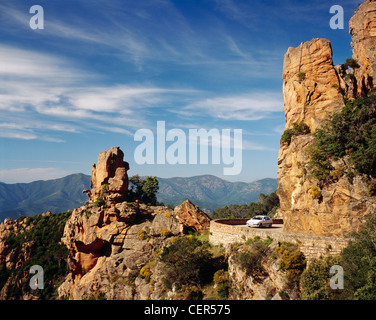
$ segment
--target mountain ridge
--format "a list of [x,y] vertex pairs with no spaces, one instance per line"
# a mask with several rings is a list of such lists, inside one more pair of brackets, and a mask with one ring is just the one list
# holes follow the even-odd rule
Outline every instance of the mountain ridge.
[[[87,195],[82,194],[82,190],[87,189],[90,185],[90,176],[80,173],[75,173],[59,179],[44,180],[40,180],[28,183],[23,183],[7,184],[0,181],[0,222],[8,217],[16,218],[22,215],[29,216],[44,212],[51,211],[55,213],[71,210],[82,205],[88,200]],[[270,178],[258,180],[250,183],[242,182],[231,182],[212,175],[204,175],[200,176],[188,177],[158,178],[160,187],[158,195],[158,201],[163,202],[167,205],[178,205],[189,198],[202,208],[210,211],[231,204],[248,204],[257,200],[260,193],[269,193],[274,192],[277,188],[277,180]]]

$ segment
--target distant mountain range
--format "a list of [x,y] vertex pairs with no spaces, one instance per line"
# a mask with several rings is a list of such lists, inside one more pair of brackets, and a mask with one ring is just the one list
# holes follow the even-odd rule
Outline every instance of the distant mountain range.
[[63,212],[80,206],[85,203],[88,199],[87,195],[82,193],[82,190],[87,189],[90,184],[90,177],[83,174],[74,174],[63,178],[44,181],[37,181],[29,183],[6,184],[0,182],[0,222],[8,217],[15,218],[21,215],[28,216],[32,216],[39,213],[50,211],[54,213]]
[[[63,178],[45,181],[37,181],[29,183],[6,184],[0,182],[0,222],[8,217],[15,218],[22,215],[27,216],[32,216],[39,213],[50,211],[54,213],[62,212],[79,207],[85,203],[88,199],[87,195],[82,193],[82,190],[90,188],[90,176],[82,174],[74,174]],[[230,182],[211,175],[205,175],[187,178],[158,178],[160,187],[158,197],[158,201],[162,202],[166,205],[170,204],[177,205],[188,199],[203,209],[212,210],[232,204],[246,204],[257,201],[260,193],[269,194],[275,191],[278,186],[277,179],[265,179],[250,183],[238,182]]]
[[230,182],[214,176],[208,175],[185,178],[174,178],[166,179],[158,178],[160,186],[160,191],[158,195],[158,200],[162,202],[166,205],[171,204],[176,205],[180,205],[183,201],[188,199],[203,209],[213,210],[232,204],[248,204],[251,202],[257,202],[260,193],[269,194],[277,190],[278,186],[277,179],[264,179],[250,183],[238,182]]

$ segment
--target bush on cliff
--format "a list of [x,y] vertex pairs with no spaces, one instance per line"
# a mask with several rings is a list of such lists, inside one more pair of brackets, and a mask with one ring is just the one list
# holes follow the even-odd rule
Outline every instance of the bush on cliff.
[[290,243],[284,242],[279,245],[275,250],[276,255],[279,260],[279,264],[282,269],[286,271],[286,278],[290,285],[298,287],[299,285],[300,277],[306,267],[307,263],[306,259],[303,253],[299,249],[297,245]]
[[253,239],[249,239],[245,244],[239,251],[235,253],[234,257],[234,261],[237,262],[242,270],[245,271],[247,276],[251,276],[257,278],[263,275],[265,271],[263,265],[263,261],[270,255],[271,251],[269,247],[270,242],[262,241],[258,236]]
[[301,277],[301,286],[302,290],[301,299],[304,300],[336,300],[340,298],[341,292],[342,291],[330,289],[330,279],[333,275],[330,274],[330,270],[332,266],[336,265],[340,265],[340,260],[341,260],[339,256],[329,256],[325,258],[315,259],[311,262],[309,267],[304,271]]
[[[26,225],[31,226],[31,230],[23,231],[17,234],[13,233],[2,240],[7,248],[7,252],[11,252],[10,260],[15,261],[19,260],[17,264],[17,268],[9,270],[4,265],[0,265],[0,289],[5,284],[4,280],[11,278],[6,289],[7,299],[20,299],[26,294],[31,294],[37,296],[43,300],[52,299],[56,296],[57,283],[67,275],[68,271],[66,260],[68,256],[68,251],[65,245],[61,244],[61,239],[66,221],[71,213],[60,213],[49,216],[38,215],[28,218]],[[32,291],[29,285],[29,279],[33,276],[29,274],[30,267],[34,265],[39,265],[43,267],[44,275],[44,289]],[[24,249],[30,243],[30,255],[29,259],[23,260],[18,259],[25,254]]]
[[[353,234],[348,246],[344,249],[339,256],[323,258],[313,261],[301,277],[302,299],[313,300],[376,300],[376,217],[374,214],[361,228],[358,232]],[[329,272],[330,268],[335,265],[339,265],[343,267],[344,271],[344,290],[334,290],[330,289],[329,283],[332,276]]]
[[223,269],[223,261],[222,257],[215,257],[212,252],[209,242],[200,240],[193,236],[187,236],[178,238],[170,245],[164,248],[160,256],[160,260],[164,263],[163,282],[166,288],[171,289],[175,286],[179,289],[184,286],[195,285],[201,286],[212,282],[214,273],[222,267]]
[[304,135],[309,134],[310,132],[309,126],[302,122],[301,123],[297,123],[295,122],[292,129],[288,129],[284,131],[281,138],[281,142],[285,143],[289,145],[290,145],[291,141],[293,136]]
[[331,165],[331,161],[341,159],[347,155],[356,173],[368,175],[372,177],[376,177],[376,110],[376,96],[370,94],[370,96],[347,102],[346,105],[341,112],[333,115],[322,128],[317,129],[314,135],[316,139],[315,143],[308,151],[309,162],[308,167],[309,172],[321,182],[326,183],[331,182],[331,177],[330,173],[334,169]]

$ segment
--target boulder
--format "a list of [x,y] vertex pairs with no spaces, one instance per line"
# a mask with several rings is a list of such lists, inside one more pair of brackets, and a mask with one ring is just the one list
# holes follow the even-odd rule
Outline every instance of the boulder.
[[177,221],[186,227],[202,233],[209,230],[210,226],[210,217],[191,202],[189,200],[185,200],[180,206],[175,207],[174,212]]

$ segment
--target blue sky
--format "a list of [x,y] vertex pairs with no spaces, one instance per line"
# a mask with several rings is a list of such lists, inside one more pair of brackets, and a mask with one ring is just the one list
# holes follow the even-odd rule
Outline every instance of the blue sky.
[[[97,161],[98,153],[113,146],[120,146],[131,168],[128,174],[153,175],[168,177],[213,174],[231,181],[252,181],[268,177],[277,178],[277,161],[280,137],[284,127],[282,84],[283,57],[289,47],[319,37],[331,39],[335,64],[342,63],[352,55],[348,30],[348,22],[360,0],[313,1],[225,0],[141,0],[137,1],[103,0],[37,0],[33,2],[22,0],[0,0],[0,181],[10,183],[52,179],[79,172],[90,174],[92,164]],[[188,129],[243,129],[243,172],[234,176],[223,176],[224,164],[172,165],[136,165],[133,153],[140,142],[134,142],[134,134],[139,128],[156,131],[157,121],[165,121],[166,130],[180,129],[188,134]],[[328,12],[332,5],[342,5],[345,13],[345,30],[333,30],[328,26],[332,15]],[[44,30],[31,30],[29,23],[33,15],[28,12],[34,3],[44,8]]]

